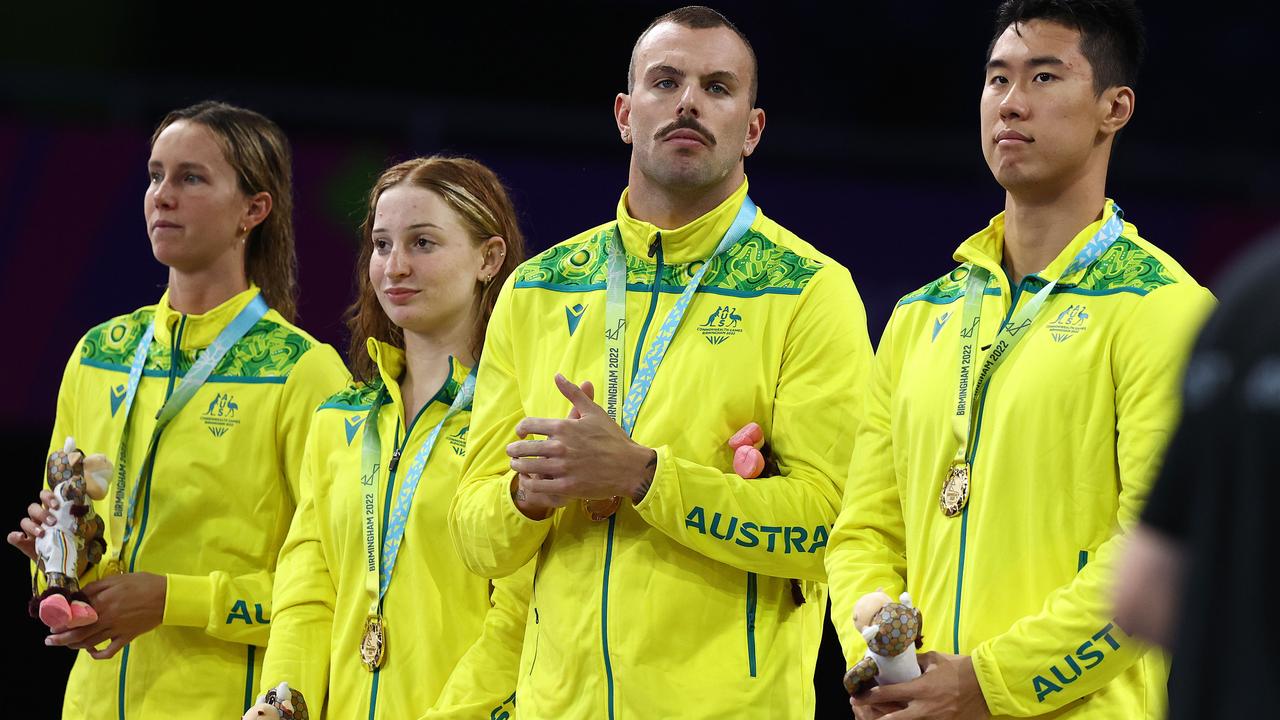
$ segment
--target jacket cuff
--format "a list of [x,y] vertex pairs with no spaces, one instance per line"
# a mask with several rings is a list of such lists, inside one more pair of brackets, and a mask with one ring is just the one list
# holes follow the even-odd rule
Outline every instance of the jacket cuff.
[[167,586],[163,620],[163,624],[168,625],[194,627],[205,627],[209,622],[209,618],[213,585],[212,579],[208,576],[199,576],[166,574]]
[[975,648],[971,656],[975,673],[988,708],[992,715],[1005,715],[1012,714],[1013,710],[1009,689],[992,654],[989,643],[982,643]]
[[662,445],[651,449],[655,451],[657,460],[652,482],[644,497],[640,502],[634,505],[634,510],[651,523],[653,513],[662,506],[661,496],[663,489],[676,480],[673,476],[677,473],[672,461],[670,446]]

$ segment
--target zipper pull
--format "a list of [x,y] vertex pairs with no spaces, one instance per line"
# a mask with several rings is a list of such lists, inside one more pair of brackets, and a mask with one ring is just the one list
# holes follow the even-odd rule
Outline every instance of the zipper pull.
[[655,234],[655,238],[650,244],[648,251],[648,258],[654,258],[660,246],[661,240],[661,235],[660,232]]
[[402,449],[400,448],[396,448],[391,457],[389,464],[389,472],[395,472],[401,455]]

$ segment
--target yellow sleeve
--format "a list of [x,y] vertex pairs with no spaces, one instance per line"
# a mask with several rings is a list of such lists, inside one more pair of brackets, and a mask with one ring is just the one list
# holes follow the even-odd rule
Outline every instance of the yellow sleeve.
[[857,435],[840,513],[834,527],[826,558],[830,590],[832,623],[837,630],[848,667],[860,660],[866,648],[864,640],[854,627],[852,616],[855,603],[863,595],[881,588],[893,598],[905,589],[906,575],[905,527],[896,479],[890,420],[890,408],[899,365],[893,342],[894,318],[890,319],[884,332],[876,357],[866,404],[864,421]]
[[271,619],[271,634],[263,664],[260,694],[284,681],[302,693],[313,707],[322,707],[326,695],[334,608],[336,601],[336,591],[325,557],[319,530],[321,522],[316,505],[316,484],[332,483],[332,479],[317,471],[323,465],[320,432],[311,432],[308,437],[300,472],[301,499],[279,557],[272,592],[275,613]]
[[[167,625],[203,627],[209,635],[228,641],[267,646],[272,611],[272,589],[275,561],[273,557],[271,565],[256,572],[235,576],[225,572],[216,572],[205,575],[167,574],[167,588],[163,622]],[[317,407],[328,397],[347,385],[349,376],[336,353],[330,346],[317,344],[301,357],[290,373],[285,384],[276,419],[279,473],[296,505],[300,495],[299,470],[309,427]],[[251,619],[253,622],[238,622],[237,619]]]
[[470,427],[468,448],[458,489],[451,503],[448,516],[450,533],[456,550],[464,563],[472,572],[490,578],[508,576],[524,566],[534,557],[552,525],[551,518],[540,521],[531,520],[519,511],[510,495],[511,472],[505,446],[517,438],[514,431],[516,424],[525,416],[518,381],[514,372],[513,332],[511,327],[513,274],[503,287],[488,326],[484,349],[477,371],[477,382]]
[[1115,339],[1111,366],[1116,392],[1116,458],[1119,471],[1119,502],[1116,534],[1101,544],[1073,580],[1048,596],[1039,613],[1019,620],[1006,632],[981,643],[973,652],[974,668],[992,714],[1026,716],[1045,714],[1100,689],[1141,658],[1148,648],[1126,634],[1112,621],[1111,586],[1123,533],[1136,522],[1168,439],[1176,426],[1179,404],[1178,383],[1195,334],[1214,302],[1208,290],[1188,283],[1161,287],[1144,297]]
[[492,606],[486,615],[481,635],[461,659],[451,674],[435,705],[423,716],[423,720],[460,720],[468,718],[507,718],[514,717],[515,697],[526,619],[530,602],[536,559],[512,575],[493,581],[491,601]]
[[824,555],[832,524],[836,516],[853,446],[853,431],[860,421],[871,356],[864,309],[847,271],[836,265],[819,272],[806,288],[788,331],[774,400],[770,450],[780,475],[749,480],[677,457],[668,445],[655,448],[658,458],[653,483],[635,510],[651,525],[695,552],[745,571],[786,578],[825,582]]

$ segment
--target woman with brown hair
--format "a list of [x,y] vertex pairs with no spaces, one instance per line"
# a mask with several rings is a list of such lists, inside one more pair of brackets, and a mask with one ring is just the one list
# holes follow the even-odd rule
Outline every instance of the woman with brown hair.
[[[94,508],[104,520],[105,550],[93,566],[79,558],[79,585],[97,613],[97,620],[80,628],[54,627],[45,644],[80,649],[66,688],[64,718],[159,718],[194,709],[206,717],[233,716],[248,704],[268,637],[273,569],[298,498],[298,466],[315,407],[349,378],[336,352],[293,325],[296,288],[289,145],[277,125],[257,113],[222,103],[206,102],[167,114],[153,134],[144,209],[153,255],[168,269],[168,288],[158,303],[112,319],[89,330],[72,353],[60,386],[51,449],[61,449],[69,436],[88,452],[104,452],[115,465],[106,497]],[[56,502],[46,490],[8,541],[35,560],[34,539],[42,534]]]
[[370,192],[358,264],[359,295],[349,314],[355,383],[320,406],[310,432],[302,466],[303,498],[280,559],[276,580],[277,610],[263,674],[263,691],[281,681],[333,718],[508,717],[514,710],[514,692],[533,568],[493,583],[468,572],[455,553],[446,528],[447,509],[459,479],[476,379],[473,372],[482,350],[486,325],[502,283],[523,258],[523,242],[513,206],[497,177],[483,165],[463,158],[429,157],[404,162],[384,171]]

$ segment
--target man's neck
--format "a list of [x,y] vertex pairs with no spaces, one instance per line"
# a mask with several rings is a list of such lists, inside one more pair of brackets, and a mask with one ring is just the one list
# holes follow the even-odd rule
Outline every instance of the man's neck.
[[677,188],[663,186],[653,181],[638,170],[633,162],[630,170],[627,209],[633,218],[650,223],[664,230],[679,228],[690,223],[715,209],[740,187],[745,178],[741,163],[723,179],[709,186],[698,188],[681,187]]
[[190,271],[185,271],[174,268],[169,268],[169,305],[175,310],[184,314],[204,314],[250,287],[244,271],[243,256],[239,256],[238,263],[235,258],[216,263],[208,267]]
[[1097,219],[1105,203],[1105,190],[1102,182],[1076,184],[1053,194],[1035,195],[1010,191],[1006,195],[1002,265],[1008,274],[1011,285],[1016,286],[1027,275],[1042,271],[1060,254],[1079,232]]

